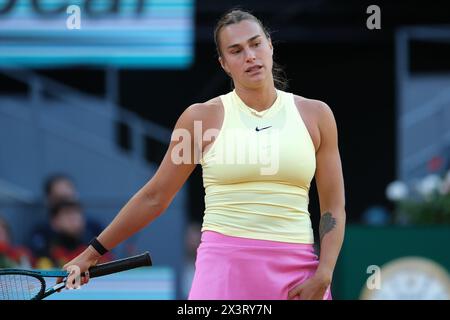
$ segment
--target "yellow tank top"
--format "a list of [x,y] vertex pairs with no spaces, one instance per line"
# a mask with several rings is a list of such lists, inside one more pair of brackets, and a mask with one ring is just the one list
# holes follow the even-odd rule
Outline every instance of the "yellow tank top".
[[308,244],[314,243],[313,233],[308,209],[310,184],[316,170],[315,148],[308,131],[296,107],[293,94],[277,90],[277,99],[270,108],[261,112],[256,111],[247,106],[234,91],[220,97],[224,108],[224,119],[220,131],[204,133],[204,138],[213,141],[210,136],[215,136],[215,140],[200,161],[203,171],[203,182],[205,190],[205,212],[203,220],[202,231],[211,230],[227,235],[255,239]]

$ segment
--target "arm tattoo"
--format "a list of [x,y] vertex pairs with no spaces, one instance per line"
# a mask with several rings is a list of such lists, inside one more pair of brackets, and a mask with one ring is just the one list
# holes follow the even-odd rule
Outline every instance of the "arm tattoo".
[[326,212],[321,216],[319,228],[320,240],[321,242],[326,233],[327,233],[333,229],[336,225],[336,220],[332,215],[330,212]]

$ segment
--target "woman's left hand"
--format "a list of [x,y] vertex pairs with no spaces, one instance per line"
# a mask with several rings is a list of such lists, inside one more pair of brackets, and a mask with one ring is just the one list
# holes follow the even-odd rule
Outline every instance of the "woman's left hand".
[[300,300],[323,300],[326,292],[330,285],[331,281],[328,277],[323,276],[316,274],[301,284],[289,291],[288,295],[288,299],[290,300],[297,296],[298,296]]

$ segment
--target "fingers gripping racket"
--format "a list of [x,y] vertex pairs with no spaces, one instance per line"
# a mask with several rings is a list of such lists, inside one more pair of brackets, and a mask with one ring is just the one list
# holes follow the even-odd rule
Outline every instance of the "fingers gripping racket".
[[[7,269],[0,269],[0,300],[40,300],[56,292],[64,287],[69,273],[65,271],[35,270]],[[89,277],[94,278],[132,269],[144,266],[151,266],[152,262],[149,253],[145,252],[144,254],[139,255],[94,266],[89,269]],[[57,277],[65,278],[62,282],[55,285],[50,288],[46,289],[46,282],[44,278],[59,278]]]

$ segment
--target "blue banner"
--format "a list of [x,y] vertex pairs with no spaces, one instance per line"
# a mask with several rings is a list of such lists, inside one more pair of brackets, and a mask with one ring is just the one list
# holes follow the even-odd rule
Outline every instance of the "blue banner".
[[193,59],[194,21],[194,0],[0,0],[0,67],[26,66],[31,67],[54,67],[68,65],[84,65],[147,68],[188,68]]

